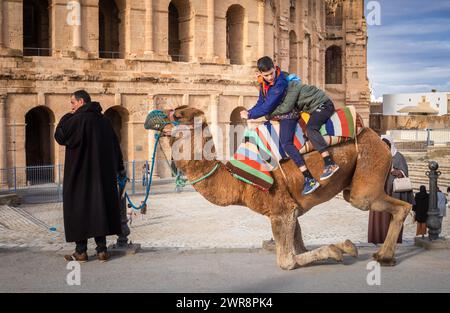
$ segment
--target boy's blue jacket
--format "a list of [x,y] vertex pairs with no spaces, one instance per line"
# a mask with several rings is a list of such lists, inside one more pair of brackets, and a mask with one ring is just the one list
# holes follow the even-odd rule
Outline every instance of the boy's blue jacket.
[[273,86],[270,87],[266,95],[264,97],[264,91],[262,86],[261,86],[258,100],[254,107],[248,111],[248,119],[256,119],[266,115],[274,111],[281,102],[286,93],[288,85],[288,82],[284,74],[280,70],[280,72],[276,78]]

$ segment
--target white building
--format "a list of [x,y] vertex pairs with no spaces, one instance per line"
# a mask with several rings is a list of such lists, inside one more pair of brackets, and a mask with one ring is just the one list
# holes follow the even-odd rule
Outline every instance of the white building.
[[450,92],[431,92],[427,93],[394,94],[389,94],[383,95],[383,115],[435,115],[439,116],[443,115],[450,114]]

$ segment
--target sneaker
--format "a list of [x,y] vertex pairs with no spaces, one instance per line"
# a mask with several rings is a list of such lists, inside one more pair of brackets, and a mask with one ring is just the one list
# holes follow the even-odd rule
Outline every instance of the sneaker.
[[106,252],[99,252],[97,255],[97,259],[102,263],[107,262],[109,260],[110,256],[110,254],[109,253],[105,251]]
[[70,261],[77,261],[81,263],[84,263],[88,261],[88,256],[86,252],[80,253],[75,252],[71,255],[66,255],[65,254],[64,259],[69,262]]
[[320,187],[320,183],[318,182],[313,178],[311,179],[312,178],[305,177],[304,188],[302,194],[303,195],[307,195],[313,192],[318,188]]
[[335,172],[339,170],[339,166],[337,164],[333,164],[331,165],[325,166],[323,173],[320,178],[320,180],[325,180],[331,177]]

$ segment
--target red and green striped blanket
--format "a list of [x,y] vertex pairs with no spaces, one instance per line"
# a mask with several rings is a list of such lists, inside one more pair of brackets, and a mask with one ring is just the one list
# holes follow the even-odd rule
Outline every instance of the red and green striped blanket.
[[[272,121],[268,121],[254,129],[246,129],[244,135],[244,139],[226,165],[232,174],[237,178],[255,186],[265,191],[269,190],[273,183],[272,171],[277,168],[280,160],[287,157],[281,146],[279,139],[280,122]],[[348,106],[337,110],[321,128],[321,133],[326,141],[331,146],[353,139],[356,133],[356,109],[352,106]],[[299,121],[294,138],[294,144],[302,154],[315,150],[307,139],[305,135],[306,125],[309,119],[309,114],[302,112],[300,115]]]

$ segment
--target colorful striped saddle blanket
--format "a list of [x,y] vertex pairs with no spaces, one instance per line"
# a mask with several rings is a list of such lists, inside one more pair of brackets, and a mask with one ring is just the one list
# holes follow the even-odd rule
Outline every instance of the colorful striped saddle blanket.
[[[244,135],[243,140],[235,152],[226,165],[228,169],[236,178],[246,182],[266,191],[269,190],[273,183],[272,171],[277,168],[281,159],[287,158],[286,154],[282,148],[279,139],[279,134],[280,126],[278,121],[268,121],[253,129],[246,129]],[[351,140],[356,136],[356,123],[357,117],[355,108],[352,106],[348,106],[337,110],[321,128],[320,131],[325,140],[330,146]],[[294,144],[302,155],[314,150],[314,146],[306,139],[305,131],[310,115],[307,113],[301,112],[294,138]]]

